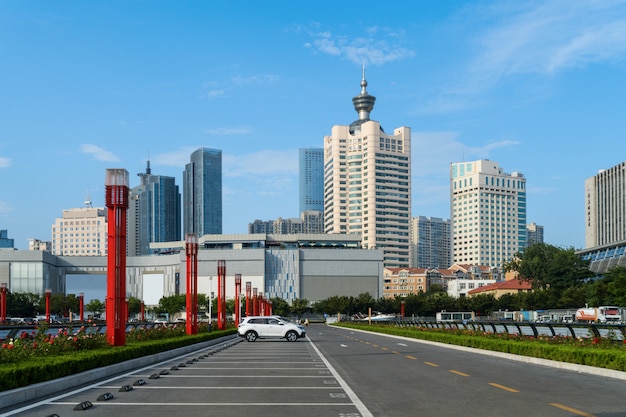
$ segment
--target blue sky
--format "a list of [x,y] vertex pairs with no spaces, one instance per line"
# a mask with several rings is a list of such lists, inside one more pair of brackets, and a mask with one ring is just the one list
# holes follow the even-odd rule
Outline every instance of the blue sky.
[[339,1],[294,2],[290,1],[43,1],[3,0],[0,4],[0,229],[7,229],[18,249],[27,249],[28,238],[50,240],[51,226],[64,209],[80,207],[88,194],[95,206],[104,207],[104,177],[106,168],[126,168],[135,187],[150,158],[153,174],[174,176],[182,186],[182,172],[191,152],[201,146],[223,150],[223,233],[246,233],[248,222],[298,216],[298,148],[321,147],[333,125],[348,125],[358,117],[350,100],[360,92],[361,66],[365,62],[369,93],[378,98],[371,116],[389,132],[406,125],[412,129],[413,189],[413,215],[449,218],[449,163],[487,158],[498,162],[506,172],[520,171],[528,178],[528,221],[544,225],[546,242],[563,247],[584,248],[584,179],[626,160],[624,101],[626,94],[626,3],[622,1],[423,1],[417,2]]

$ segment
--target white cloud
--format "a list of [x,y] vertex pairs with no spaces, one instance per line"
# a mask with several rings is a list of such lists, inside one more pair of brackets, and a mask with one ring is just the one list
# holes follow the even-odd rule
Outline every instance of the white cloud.
[[221,136],[238,135],[246,135],[252,133],[252,129],[244,126],[239,127],[223,128],[205,129],[204,132],[213,135]]
[[0,157],[0,168],[6,168],[11,166],[11,160],[8,158],[4,157]]
[[10,207],[9,203],[2,201],[0,201],[0,214],[5,214],[11,212],[12,210],[11,205]]
[[626,51],[626,4],[623,0],[606,2],[593,0],[583,1],[549,0],[521,2],[517,1],[495,2],[490,8],[472,7],[463,10],[459,20],[477,23],[476,27],[467,29],[476,31],[473,37],[469,31],[467,36],[474,50],[466,51],[472,56],[467,63],[465,72],[455,72],[456,81],[449,84],[421,110],[431,113],[444,113],[474,107],[481,104],[481,96],[508,78],[521,75],[540,75],[548,79],[562,72],[598,63],[623,61]]
[[507,15],[500,16],[500,23],[483,34],[479,42],[482,49],[476,59],[475,67],[477,71],[486,71],[494,75],[510,75],[518,73],[540,73],[549,74],[570,68],[621,57],[626,49],[626,8],[623,1],[592,1],[576,2],[556,0],[554,1],[528,3],[528,7],[520,11],[516,8],[512,12],[500,9]]
[[89,155],[93,156],[97,160],[105,162],[119,162],[121,159],[111,152],[107,151],[100,147],[96,145],[90,144],[82,144],[81,147],[82,152]]
[[[347,36],[335,35],[329,31],[313,31],[320,25],[316,25],[305,32],[314,39],[305,43],[305,47],[310,48],[322,53],[343,58],[360,65],[364,63],[374,65],[382,65],[386,63],[405,59],[414,56],[415,52],[401,45],[404,39],[403,33],[383,28],[373,27],[364,29],[367,36],[351,38]],[[304,28],[300,27],[296,30],[302,32]]]
[[201,97],[206,98],[219,98],[228,96],[228,92],[238,88],[250,85],[268,84],[276,82],[280,78],[276,75],[272,74],[256,74],[245,76],[238,74],[227,80],[219,82],[217,81],[212,81],[204,83],[203,87],[204,91]]

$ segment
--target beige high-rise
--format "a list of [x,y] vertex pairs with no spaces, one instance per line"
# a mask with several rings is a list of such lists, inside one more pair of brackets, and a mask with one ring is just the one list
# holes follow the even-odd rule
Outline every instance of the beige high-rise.
[[380,123],[369,118],[376,98],[366,91],[367,83],[363,72],[360,94],[352,99],[360,118],[348,126],[337,125],[332,127],[331,135],[324,138],[324,229],[326,233],[360,233],[363,248],[375,248],[384,250],[384,267],[408,267],[410,254],[411,184],[411,136],[409,127],[397,127],[391,135],[384,132]]
[[626,241],[626,161],[607,169],[602,170],[596,175],[587,179],[585,183],[585,248],[591,248]]
[[67,210],[63,210],[62,218],[57,218],[52,228],[52,254],[60,256],[105,256],[107,253],[107,209],[103,208],[95,208],[91,207],[91,203],[87,202],[85,208],[75,208]]

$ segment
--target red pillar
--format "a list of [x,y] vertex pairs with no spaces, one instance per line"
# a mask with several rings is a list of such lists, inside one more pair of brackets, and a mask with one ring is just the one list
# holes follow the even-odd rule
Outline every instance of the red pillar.
[[258,295],[258,307],[259,315],[263,316],[267,315],[265,314],[264,303],[264,297],[262,292],[259,292]]
[[0,283],[0,294],[1,298],[0,305],[0,323],[4,324],[6,322],[7,312],[7,285],[6,283],[2,283],[1,285]]
[[253,305],[253,316],[257,316],[259,315],[258,304],[258,298],[257,294],[258,290],[257,288],[253,288],[253,297],[252,301]]
[[198,334],[198,317],[197,286],[198,278],[197,269],[198,239],[196,234],[187,234],[186,237],[186,333],[189,335]]
[[145,321],[145,306],[143,300],[140,304],[140,310],[141,320],[142,322]]
[[127,317],[126,288],[126,244],[127,216],[129,192],[128,171],[124,169],[107,169],[105,183],[106,189],[105,204],[108,210],[108,236],[107,277],[106,320],[107,342],[113,346],[124,346]]
[[251,299],[252,295],[251,294],[252,291],[251,282],[246,282],[246,316],[250,316],[251,314],[251,308],[250,310],[251,304]]
[[47,323],[51,323],[50,303],[51,299],[51,289],[46,289],[45,292],[45,301],[46,315],[46,319]]
[[271,316],[273,315],[272,302],[270,301],[268,301],[267,305],[268,311],[268,315]]
[[401,317],[404,318],[405,316],[405,302],[403,299],[401,302]]
[[79,293],[79,321],[82,322],[84,321],[84,293]]
[[226,268],[224,260],[218,260],[218,292],[217,305],[218,311],[217,322],[218,330],[225,330],[226,326],[226,311],[225,294],[226,288],[225,284],[226,276]]
[[235,274],[235,298],[234,302],[235,314],[235,324],[238,325],[240,321],[241,311],[240,301],[241,285],[241,274]]

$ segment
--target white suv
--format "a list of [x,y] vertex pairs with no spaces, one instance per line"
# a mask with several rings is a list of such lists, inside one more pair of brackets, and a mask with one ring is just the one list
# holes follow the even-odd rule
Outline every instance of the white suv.
[[244,318],[238,326],[238,336],[245,337],[248,342],[253,342],[259,338],[284,338],[290,342],[294,342],[299,338],[305,337],[306,333],[303,326],[290,322],[278,316],[250,316]]

